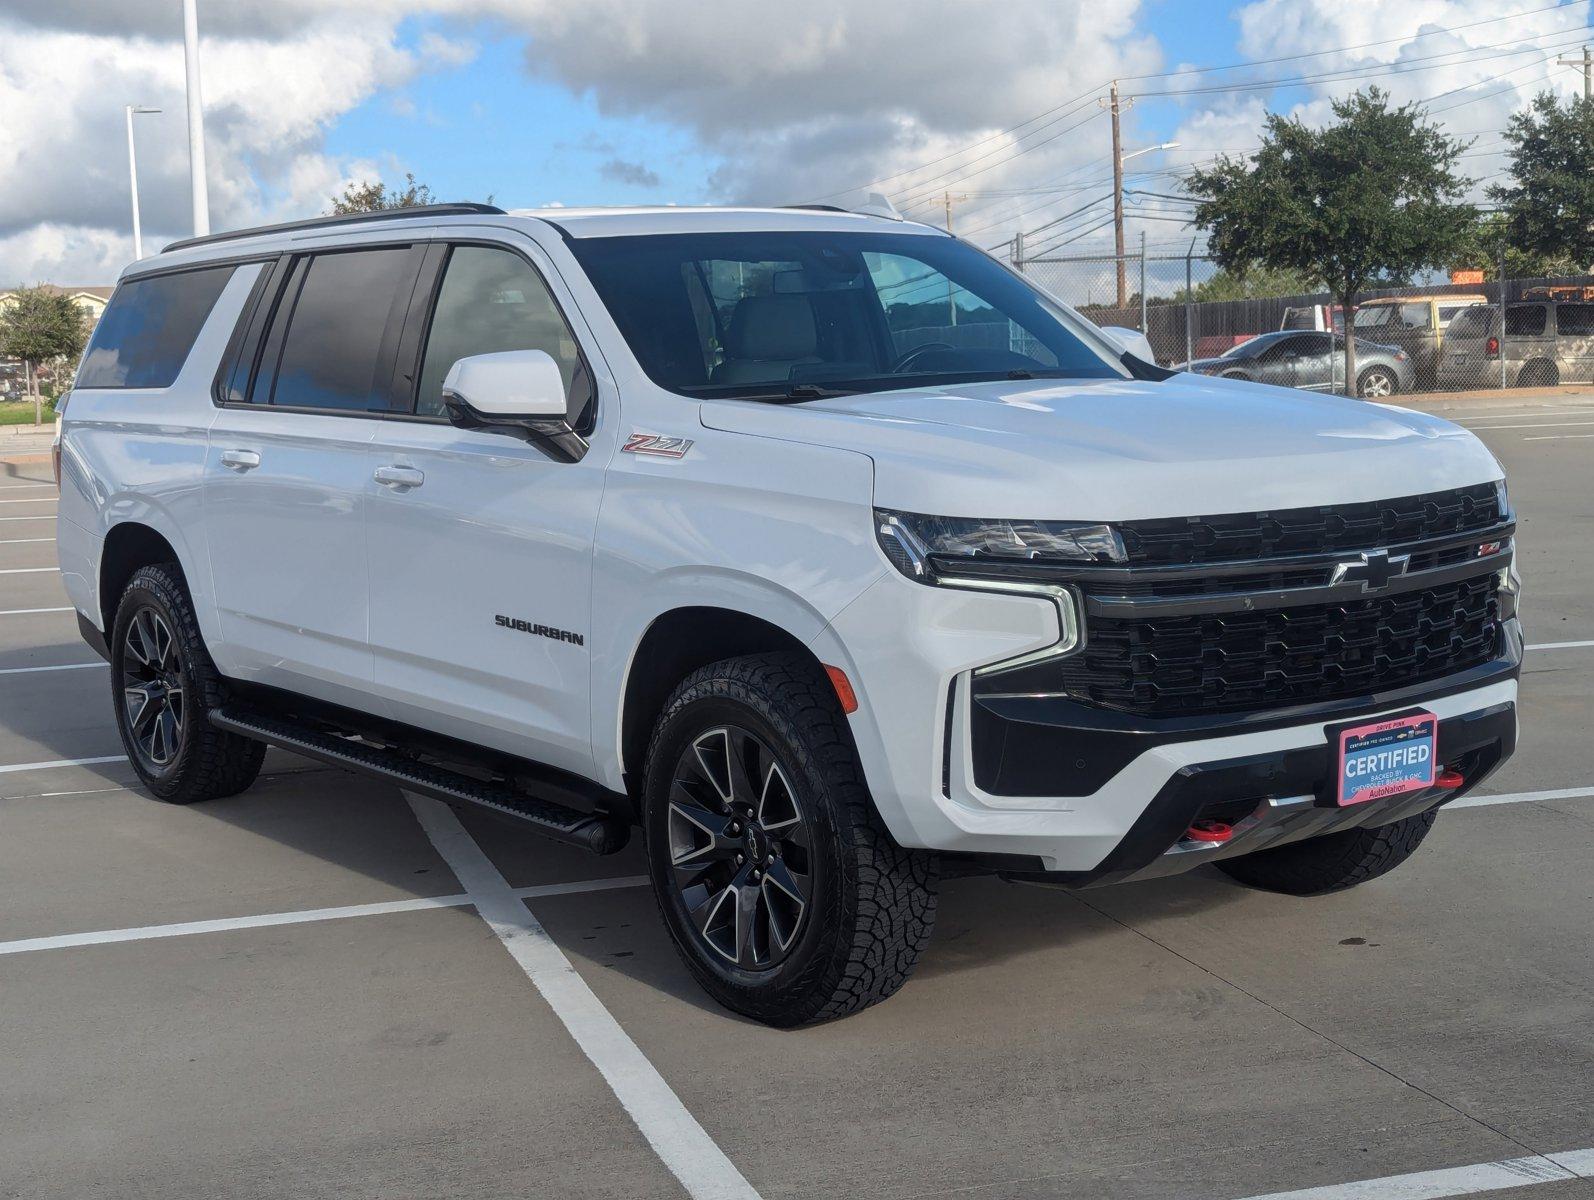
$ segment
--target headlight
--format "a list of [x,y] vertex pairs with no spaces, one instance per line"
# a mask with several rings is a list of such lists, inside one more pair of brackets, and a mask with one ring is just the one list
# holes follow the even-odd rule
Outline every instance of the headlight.
[[1510,515],[1507,481],[1503,478],[1495,482],[1495,487],[1498,515],[1500,520],[1505,521]]
[[[1094,523],[943,517],[876,509],[876,530],[881,547],[898,570],[909,577],[927,582],[935,575],[931,557],[991,564],[1100,563],[1123,563],[1128,560],[1120,534],[1110,525]],[[942,562],[943,569],[955,569],[951,563]]]

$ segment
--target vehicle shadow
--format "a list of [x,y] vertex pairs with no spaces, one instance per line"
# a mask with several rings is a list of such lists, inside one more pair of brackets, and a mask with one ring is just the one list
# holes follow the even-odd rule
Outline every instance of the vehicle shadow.
[[[1093,946],[1132,935],[1106,910],[1122,910],[1125,898],[1140,917],[1211,912],[1241,897],[1244,891],[1208,869],[1186,876],[1116,887],[1109,890],[1072,892],[976,876],[942,881],[936,930],[909,986],[921,997],[960,991],[959,977],[1008,964],[1020,969],[1043,962],[1047,971],[1067,971],[1070,964],[1118,952]],[[403,793],[395,786],[272,750],[257,784],[240,795],[158,815],[186,822],[215,821],[291,852],[285,862],[304,856],[377,883],[386,897],[455,895],[463,890],[425,837]],[[737,1020],[702,991],[675,953],[647,885],[530,898],[527,905],[565,953],[592,978],[607,972],[720,1019]],[[459,811],[461,821],[512,887],[524,888],[646,875],[645,863],[638,838],[618,854],[601,858],[548,841],[477,809]],[[86,791],[121,787],[127,790],[101,803],[162,805],[138,784],[125,762],[74,767],[70,783],[52,776],[48,787]],[[89,677],[71,688],[71,705],[104,731],[92,753],[113,753],[118,745],[105,676],[84,670],[32,678]],[[55,758],[69,759],[86,754],[83,732],[56,731],[28,731]],[[309,888],[273,909],[317,908],[335,902]],[[999,1019],[1005,1003],[1000,992],[982,1001],[991,1019]],[[0,795],[39,794],[7,779]]]

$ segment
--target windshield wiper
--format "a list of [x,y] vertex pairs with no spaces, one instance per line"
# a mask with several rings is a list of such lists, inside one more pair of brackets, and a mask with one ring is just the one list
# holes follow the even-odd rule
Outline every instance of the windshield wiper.
[[736,399],[772,403],[800,403],[813,400],[849,396],[857,393],[851,390],[826,388],[812,383],[794,383],[782,391],[743,394],[730,397]]

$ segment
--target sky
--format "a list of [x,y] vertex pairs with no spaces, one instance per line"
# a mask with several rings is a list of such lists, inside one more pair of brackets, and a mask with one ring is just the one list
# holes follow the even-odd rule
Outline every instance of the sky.
[[[955,231],[998,252],[1022,229],[1027,245],[1069,254],[1110,248],[1110,125],[1099,101],[1110,78],[1123,79],[1125,152],[1177,142],[1129,161],[1129,235],[1164,249],[1189,244],[1178,180],[1193,165],[1252,148],[1268,110],[1324,121],[1334,98],[1376,82],[1400,101],[1422,101],[1451,132],[1474,139],[1464,166],[1481,188],[1499,176],[1506,120],[1538,90],[1577,90],[1582,74],[1553,61],[1590,39],[1590,0],[1307,0],[804,0],[693,0],[199,0],[212,226],[218,230],[316,215],[352,180],[418,178],[442,200],[491,200],[507,208],[561,205],[860,202],[878,190],[912,218],[944,222],[949,193]],[[146,254],[191,231],[180,0],[0,0],[0,283],[110,284],[132,257],[124,104],[160,107],[162,113],[135,117]]]

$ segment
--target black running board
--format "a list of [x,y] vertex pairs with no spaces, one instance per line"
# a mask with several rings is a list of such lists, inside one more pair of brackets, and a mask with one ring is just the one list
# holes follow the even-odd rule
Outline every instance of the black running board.
[[402,788],[452,803],[471,803],[510,818],[544,836],[600,854],[615,853],[625,845],[630,834],[628,823],[607,814],[585,812],[495,783],[410,758],[394,751],[342,738],[261,710],[230,704],[212,709],[207,716],[212,725],[316,760],[392,782]]

